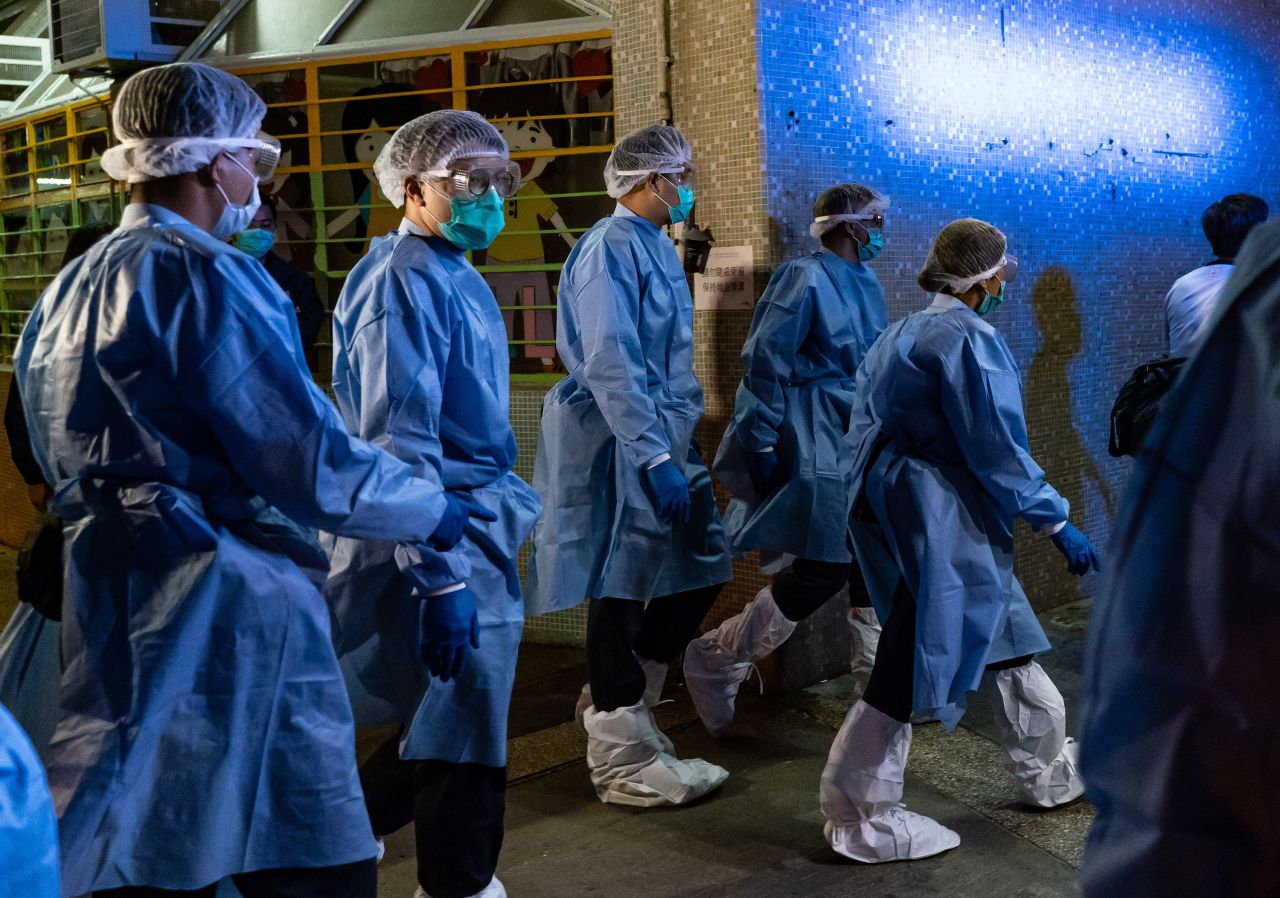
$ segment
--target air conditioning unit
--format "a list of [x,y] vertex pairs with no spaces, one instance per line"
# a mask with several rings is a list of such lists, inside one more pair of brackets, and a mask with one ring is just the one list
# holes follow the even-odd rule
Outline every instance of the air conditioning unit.
[[124,72],[147,65],[174,61],[223,7],[225,0],[48,0],[52,71],[56,73],[87,72],[107,73]]

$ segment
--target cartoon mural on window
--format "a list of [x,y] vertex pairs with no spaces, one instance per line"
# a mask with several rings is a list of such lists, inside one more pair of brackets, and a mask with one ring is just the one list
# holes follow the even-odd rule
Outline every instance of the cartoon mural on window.
[[[514,340],[536,340],[542,342],[513,345],[513,359],[539,359],[549,369],[555,356],[555,334],[554,299],[548,272],[537,267],[546,264],[542,228],[549,227],[570,250],[577,241],[561,213],[559,204],[537,182],[555,160],[551,155],[517,158],[523,180],[518,193],[507,201],[507,227],[485,253],[486,266],[525,266],[526,270],[487,272],[485,276],[503,310],[509,336]],[[566,143],[564,121],[543,118],[563,113],[564,107],[555,85],[496,88],[484,91],[475,107],[495,124],[514,154],[551,153]]]
[[373,163],[397,127],[424,113],[440,107],[420,95],[404,93],[413,86],[403,83],[381,83],[359,89],[345,105],[341,117],[343,156],[348,163],[360,163],[361,167],[350,171],[354,207],[328,220],[327,234],[330,238],[352,236],[359,242],[358,252],[363,253],[370,238],[383,235],[399,226],[402,215],[382,194],[372,170]]
[[[555,367],[555,290],[561,265],[581,234],[613,206],[602,194],[603,153],[563,154],[562,149],[595,146],[607,147],[612,137],[612,81],[606,77],[581,82],[576,68],[582,61],[584,48],[595,54],[600,49],[583,44],[557,44],[473,54],[468,59],[468,81],[487,86],[468,94],[469,107],[489,118],[502,133],[521,168],[523,184],[516,196],[507,201],[507,227],[478,262],[502,309],[511,342],[512,371],[530,373],[550,371]],[[608,76],[607,51],[602,58],[592,57],[587,74]]]

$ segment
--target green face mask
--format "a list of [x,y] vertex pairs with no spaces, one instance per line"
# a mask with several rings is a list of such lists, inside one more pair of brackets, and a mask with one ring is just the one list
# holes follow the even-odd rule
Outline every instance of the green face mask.
[[977,314],[984,317],[1002,304],[1005,298],[1005,282],[1001,280],[998,294],[987,294],[976,309]]
[[505,226],[505,203],[495,190],[489,189],[482,198],[468,201],[456,196],[450,198],[450,219],[440,224],[441,233],[452,245],[465,250],[485,249],[493,242]]
[[877,256],[882,249],[884,244],[883,233],[881,228],[872,228],[868,230],[868,243],[864,245],[859,245],[858,250],[859,260],[864,263],[868,262]]
[[275,232],[261,228],[252,228],[238,233],[234,239],[234,244],[238,249],[256,259],[262,259],[273,247],[275,240]]

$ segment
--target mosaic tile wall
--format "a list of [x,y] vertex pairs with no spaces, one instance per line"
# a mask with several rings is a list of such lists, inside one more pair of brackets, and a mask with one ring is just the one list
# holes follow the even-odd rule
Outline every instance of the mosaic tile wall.
[[[718,3],[675,2],[671,24],[673,55],[672,79],[674,122],[689,138],[699,170],[695,215],[699,226],[710,227],[720,246],[751,245],[755,257],[757,291],[764,287],[772,244],[761,176],[761,140],[754,45],[755,3],[751,0],[724,0]],[[733,409],[734,397],[742,372],[739,356],[751,321],[750,311],[704,311],[695,313],[695,368],[705,392],[705,415],[697,434],[709,462],[713,457]],[[734,577],[705,621],[709,627],[739,610],[765,583],[754,555],[735,562]],[[717,497],[722,510],[729,497],[717,483]]]
[[[1106,455],[1109,408],[1131,369],[1164,349],[1162,298],[1172,281],[1211,256],[1198,223],[1203,208],[1226,193],[1250,191],[1280,209],[1280,126],[1276,66],[1280,53],[1280,7],[1265,0],[1198,5],[1175,1],[1041,0],[1002,3],[979,0],[759,0],[757,26],[767,205],[784,257],[810,249],[808,205],[830,183],[863,180],[892,197],[885,250],[872,266],[883,280],[895,320],[928,302],[913,280],[933,236],[948,220],[969,215],[989,220],[1005,231],[1023,267],[1004,307],[992,315],[1022,367],[1032,452],[1073,507],[1072,520],[1104,545],[1112,512],[1124,491],[1129,466]],[[1035,604],[1046,607],[1094,592],[1099,578],[1069,579],[1055,550],[1023,529],[1016,568]]]

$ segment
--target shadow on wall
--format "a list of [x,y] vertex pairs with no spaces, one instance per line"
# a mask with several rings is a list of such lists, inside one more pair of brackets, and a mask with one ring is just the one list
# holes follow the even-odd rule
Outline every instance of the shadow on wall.
[[[1072,520],[1078,523],[1084,520],[1088,487],[1096,491],[1104,504],[1108,521],[1114,513],[1114,496],[1099,466],[1075,426],[1072,406],[1071,365],[1082,353],[1082,327],[1075,286],[1067,269],[1059,264],[1047,267],[1031,289],[1031,304],[1041,344],[1030,365],[1026,383],[1025,409],[1029,427],[1029,442],[1033,458],[1044,468],[1049,482],[1070,502]],[[1050,576],[1028,585],[1029,598],[1038,610],[1076,600],[1081,582],[1065,573],[1063,559],[1048,539],[1023,539],[1016,561],[1020,580],[1034,572],[1052,572]],[[1102,447],[1107,434],[1089,434],[1089,444]]]

